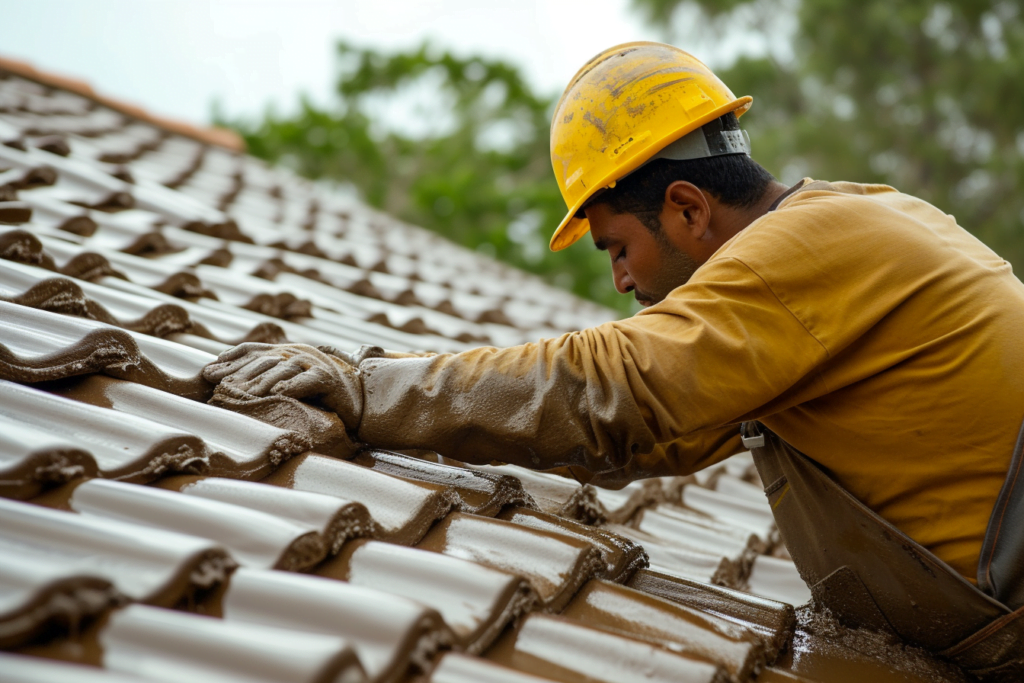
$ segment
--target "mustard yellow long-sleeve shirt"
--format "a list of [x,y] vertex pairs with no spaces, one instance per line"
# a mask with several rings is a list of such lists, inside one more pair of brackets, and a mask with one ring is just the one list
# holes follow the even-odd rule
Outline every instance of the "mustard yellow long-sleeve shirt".
[[1004,261],[935,207],[885,186],[809,182],[728,242],[665,300],[630,318],[548,340],[506,349],[485,348],[427,358],[364,361],[365,409],[358,436],[381,447],[426,447],[468,462],[504,461],[542,469],[566,466],[588,470],[596,483],[619,485],[638,477],[691,473],[740,450],[737,423],[755,418],[827,469],[844,488],[967,577],[975,579],[982,539],[1024,416],[1024,287]]

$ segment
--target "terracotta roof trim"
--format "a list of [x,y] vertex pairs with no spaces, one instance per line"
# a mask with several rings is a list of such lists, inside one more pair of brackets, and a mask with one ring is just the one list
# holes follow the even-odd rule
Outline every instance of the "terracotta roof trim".
[[179,120],[155,115],[136,105],[96,92],[89,83],[83,80],[39,70],[29,62],[0,56],[0,69],[12,74],[38,83],[42,85],[72,92],[125,115],[159,127],[171,133],[190,138],[199,142],[224,148],[236,152],[245,152],[245,142],[236,132],[225,128],[200,126]]

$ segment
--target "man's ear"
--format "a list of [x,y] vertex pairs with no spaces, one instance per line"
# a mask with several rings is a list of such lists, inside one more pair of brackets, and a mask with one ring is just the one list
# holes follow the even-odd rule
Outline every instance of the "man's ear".
[[700,240],[704,238],[710,224],[711,214],[707,199],[702,191],[691,183],[684,181],[674,181],[666,188],[662,214],[662,225],[685,240]]

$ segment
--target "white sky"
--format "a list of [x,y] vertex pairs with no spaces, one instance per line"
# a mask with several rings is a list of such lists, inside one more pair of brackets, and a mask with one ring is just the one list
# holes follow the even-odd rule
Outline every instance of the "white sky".
[[228,115],[259,114],[270,101],[288,111],[303,90],[322,103],[329,97],[334,79],[334,44],[340,37],[356,45],[398,49],[415,46],[428,38],[434,45],[460,53],[502,57],[520,65],[538,88],[556,94],[587,59],[611,45],[632,40],[658,40],[656,31],[643,24],[627,0],[158,0],[30,0],[10,4],[0,25],[0,55],[31,61],[37,68],[86,79],[100,92],[139,104],[155,113],[200,122],[209,120],[212,100],[219,99]]

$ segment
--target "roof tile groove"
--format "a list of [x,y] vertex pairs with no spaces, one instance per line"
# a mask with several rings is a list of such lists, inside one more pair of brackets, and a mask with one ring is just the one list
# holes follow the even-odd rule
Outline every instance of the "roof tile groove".
[[606,511],[607,521],[614,523],[626,523],[633,519],[642,509],[655,506],[665,501],[664,493],[658,480],[644,480],[633,482],[619,490],[615,490],[595,488],[596,497]]
[[105,326],[95,326],[53,314],[40,313],[19,305],[0,302],[0,314],[5,324],[0,327],[0,379],[32,382],[53,379],[114,368],[126,368],[141,363],[141,354],[131,335],[125,331]]
[[136,205],[132,186],[107,174],[76,158],[66,157],[29,147],[23,152],[0,144],[0,165],[27,173],[36,168],[52,167],[58,175],[53,184],[33,188],[33,193],[85,207],[111,211],[132,208]]
[[[0,566],[0,648],[13,648],[54,632],[74,633],[80,624],[116,605],[122,600],[108,579],[83,574],[69,575],[66,569],[51,563],[40,562],[39,558],[11,552]],[[8,544],[4,551],[13,550]]]
[[365,505],[377,525],[379,538],[404,545],[412,545],[419,541],[434,523],[445,516],[459,501],[451,491],[430,484],[409,482],[344,461],[315,454],[305,454],[289,461],[265,479],[265,483],[292,489],[335,496],[348,500],[358,501]]
[[551,680],[538,677],[513,670],[482,659],[467,656],[456,653],[448,653],[443,656],[431,673],[429,683],[475,683],[479,681],[487,681],[491,683],[544,683]]
[[520,481],[513,476],[484,473],[432,462],[388,451],[367,449],[362,451],[352,459],[354,463],[404,479],[439,485],[452,490],[461,500],[460,509],[477,515],[494,516],[505,506],[515,505],[535,509],[535,503],[524,490]]
[[[766,499],[751,484],[746,486],[755,489],[756,498],[746,498],[749,494],[747,490],[739,488],[737,484],[746,484],[725,474],[716,481],[716,490],[695,486],[687,486],[682,489],[681,502],[686,507],[737,527],[746,529],[755,534],[766,547],[770,547],[779,540],[771,511]],[[732,486],[732,492],[728,494],[718,489],[724,486]]]
[[144,529],[128,522],[49,509],[37,505],[0,500],[0,509],[4,522],[0,529],[0,540],[5,556],[18,555],[27,561],[39,563],[40,578],[51,572],[55,563],[68,577],[93,576],[109,581],[119,593],[133,600],[150,604],[168,606],[176,605],[198,590],[212,587],[223,581],[235,564],[224,548],[208,540],[160,529]]
[[77,438],[56,435],[0,414],[0,498],[27,499],[39,495],[44,489],[59,485],[80,477],[95,477],[98,472],[98,464],[93,456]]
[[605,528],[590,526],[551,514],[521,507],[507,507],[498,518],[524,526],[561,535],[565,535],[586,542],[597,548],[605,565],[596,575],[613,581],[626,582],[637,570],[648,566],[648,559],[645,551],[640,545],[629,539]]
[[286,336],[284,322],[258,313],[223,305],[219,301],[204,299],[194,302],[178,299],[163,293],[146,288],[131,282],[106,277],[102,283],[105,288],[132,294],[142,295],[152,300],[180,307],[186,311],[191,322],[191,333],[227,344],[236,344],[248,341],[267,343],[282,343],[290,338],[294,339],[294,334]]
[[233,504],[271,514],[297,525],[310,528],[318,533],[323,539],[329,555],[337,554],[348,540],[365,536],[378,536],[376,524],[363,504],[321,494],[293,490],[257,483],[223,478],[188,476],[164,478],[157,485],[189,495]]
[[778,600],[788,602],[794,605],[803,605],[809,602],[811,598],[811,593],[807,586],[800,577],[792,560],[762,555],[756,558],[747,582],[749,589],[759,594]]
[[46,659],[36,656],[16,655],[0,652],[0,667],[4,671],[5,679],[8,683],[51,683],[55,681],[74,681],[74,683],[144,683],[143,679],[131,675],[121,674],[102,669]]
[[624,536],[642,545],[649,558],[649,568],[697,581],[738,588],[744,585],[740,570],[736,563],[725,556],[726,551],[720,551],[714,547],[701,550],[679,547],[660,538],[623,525],[607,525],[609,530]]
[[40,240],[30,232],[18,229],[6,229],[0,225],[0,259],[11,260],[32,265],[37,265],[50,270],[57,270],[52,260],[43,250]]
[[550,676],[566,683],[614,683],[635,678],[639,672],[645,681],[656,683],[727,683],[731,678],[724,668],[702,660],[690,658],[667,647],[595,628],[565,618],[533,613],[525,621],[505,650],[491,655],[496,661],[536,675]]
[[[476,313],[472,312],[460,313],[451,308],[451,301],[444,306],[440,307],[453,313],[453,310],[456,315],[461,315],[471,320],[477,320],[497,322],[500,324],[508,324],[507,316],[499,309],[493,308],[493,303],[491,304],[492,308],[487,308],[487,303],[482,307],[476,305]],[[407,284],[397,288],[396,292],[407,292],[411,291],[409,285]],[[460,300],[466,300],[466,294],[459,294],[454,297]],[[43,195],[39,195],[43,200],[50,201],[52,205],[53,200]],[[321,249],[317,249],[315,253],[320,254],[326,253]],[[308,249],[300,249],[300,251],[308,251]],[[34,202],[39,205],[39,199]],[[341,258],[340,260],[351,260],[349,259]]]
[[265,682],[328,683],[339,680],[356,682],[365,680],[357,653],[349,642],[339,637],[235,620],[230,621],[143,606],[133,605],[115,613],[101,635],[104,665],[110,669],[168,683],[186,679],[224,681],[248,680]]
[[607,512],[599,501],[594,487],[580,484],[555,474],[534,471],[512,465],[488,466],[472,466],[472,469],[483,472],[512,475],[519,479],[527,492],[536,502],[542,511],[590,524],[604,522],[607,517]]
[[88,318],[126,329],[160,337],[173,333],[191,331],[194,326],[187,311],[178,304],[163,303],[144,297],[106,288],[83,280],[75,281],[68,278],[57,277],[42,268],[6,261],[0,263],[0,300],[53,312]]
[[385,683],[397,681],[410,670],[427,670],[435,651],[451,644],[452,635],[438,612],[406,598],[387,594],[375,589],[313,576],[303,576],[274,571],[262,571],[243,568],[233,574],[222,601],[224,619],[227,623],[240,622],[290,628],[308,634],[316,633],[341,637],[354,647],[370,681]]
[[298,571],[315,566],[326,556],[327,549],[323,538],[315,531],[262,511],[216,500],[148,487],[143,487],[100,479],[94,479],[82,483],[76,487],[69,501],[70,508],[84,515],[113,519],[208,539],[228,549],[232,557],[244,566]]
[[5,224],[20,224],[28,221],[32,214],[32,210],[26,203],[18,201],[0,201],[0,223]]
[[[488,333],[470,323],[460,322],[458,318],[441,315],[427,309],[418,309],[418,315],[411,317],[402,306],[392,307],[384,311],[372,312],[372,307],[361,306],[363,316],[370,320],[378,320],[390,327],[423,333],[428,331],[427,323],[417,322],[422,318],[436,320],[430,324],[448,330],[449,337],[473,341],[486,339],[488,334],[495,334],[495,330],[505,326],[486,325]],[[268,312],[287,317],[300,317],[312,311],[306,308],[292,292],[283,291],[278,287],[271,287],[267,284],[249,283],[258,290],[263,289],[266,295],[248,299],[242,305],[254,308],[262,308]],[[329,308],[336,308],[338,291],[332,289],[323,301]],[[152,236],[157,236],[150,233],[140,233],[133,238],[134,242],[130,247],[122,244],[122,248],[140,249],[138,240]],[[298,281],[291,282],[293,286],[304,291],[309,289],[310,281],[304,277],[300,277]],[[265,254],[264,262],[277,258],[272,252]],[[218,277],[215,270],[207,272],[210,277]],[[345,310],[350,310],[352,301],[344,304]],[[89,242],[95,241],[100,233],[95,233]],[[167,247],[158,247],[157,251],[166,252]],[[518,340],[509,338],[505,336],[510,344]],[[301,272],[310,272],[311,268],[305,268]],[[197,262],[202,259],[197,258],[192,261]],[[391,318],[398,316],[397,321]]]
[[96,375],[46,385],[51,392],[100,408],[110,408],[117,416],[132,416],[173,429],[185,431],[201,439],[209,453],[209,474],[251,479],[264,476],[290,457],[309,450],[312,442],[301,433],[282,429],[251,418],[177,396],[143,385]]
[[667,505],[651,510],[646,510],[636,526],[642,532],[672,542],[674,546],[704,552],[713,551],[722,553],[735,564],[743,577],[747,575],[754,558],[766,549],[764,543],[755,535],[745,529],[720,523],[716,520],[681,509],[673,509]]
[[201,375],[202,368],[214,359],[212,355],[171,342],[113,327],[99,322],[50,313],[0,301],[0,316],[5,323],[0,329],[0,379],[33,382],[56,379],[99,371],[194,399],[205,399],[211,395],[212,387]]
[[510,622],[531,610],[537,602],[536,593],[524,579],[465,560],[436,553],[373,541],[362,540],[351,543],[335,558],[328,560],[315,571],[318,575],[338,579],[416,600],[437,610],[452,630],[455,644],[458,649],[474,654],[484,651]]
[[605,565],[597,548],[588,542],[563,534],[527,527],[516,523],[458,512],[445,517],[418,543],[417,547],[472,561],[525,577],[537,592],[546,610],[557,612],[563,608],[582,584],[603,570]]
[[724,667],[733,680],[740,681],[749,680],[766,662],[766,649],[762,639],[745,628],[695,609],[609,582],[593,580],[586,584],[561,614],[585,624],[664,646],[685,655]]
[[[6,254],[0,246],[0,258],[35,265],[44,258],[59,272],[70,277],[101,283],[108,276],[129,280],[140,286],[180,298],[217,297],[213,292],[204,287],[195,273],[186,268],[101,247],[89,248],[49,235],[40,235],[33,245],[21,235],[32,235],[22,230],[12,231],[10,241],[15,243],[19,238],[26,241],[26,258]],[[0,245],[3,239],[0,235]]]
[[[5,468],[5,478],[16,497],[27,497],[37,490],[40,483],[58,483],[83,474],[97,472],[106,477],[146,483],[167,472],[203,473],[210,467],[210,454],[202,440],[188,431],[166,426],[140,416],[128,415],[74,401],[32,388],[0,380],[0,421],[20,425],[19,429],[9,431],[9,440],[16,448],[14,452],[32,453],[32,444],[52,443],[51,449],[36,455],[46,459],[38,467],[31,467],[31,460],[15,461]],[[83,459],[83,453],[89,456],[88,461],[75,466],[70,444],[78,446],[77,460]]]
[[772,662],[788,644],[795,628],[795,612],[793,606],[727,588],[697,582],[649,570],[641,570],[636,573],[627,585],[638,590],[732,621],[761,635],[764,640],[768,662]]

